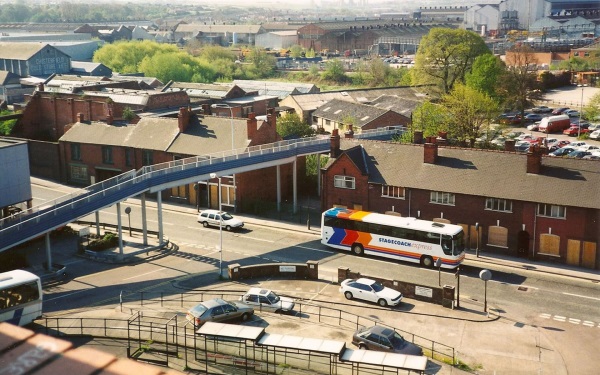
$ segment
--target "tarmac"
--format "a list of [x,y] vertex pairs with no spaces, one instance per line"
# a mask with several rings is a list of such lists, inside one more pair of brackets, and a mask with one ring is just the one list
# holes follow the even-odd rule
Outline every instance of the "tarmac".
[[[471,374],[595,374],[595,349],[600,341],[600,319],[591,327],[573,326],[563,322],[564,328],[555,328],[556,319],[549,319],[546,325],[540,317],[523,317],[513,316],[491,302],[488,308],[489,313],[484,313],[481,300],[461,299],[460,308],[449,309],[438,305],[405,298],[399,308],[385,309],[355,301],[347,301],[340,295],[335,269],[319,268],[319,280],[245,280],[241,282],[226,280],[215,283],[214,277],[190,276],[175,281],[172,286],[183,291],[192,291],[196,289],[243,290],[256,286],[276,290],[282,294],[293,296],[299,300],[358,314],[428,339],[454,348],[456,357]],[[355,327],[320,321],[315,313],[305,312],[297,316],[262,313],[258,312],[252,324],[266,327],[266,332],[346,341],[349,348],[354,348],[350,342]],[[481,268],[494,265],[518,269],[528,274],[543,273],[600,283],[600,275],[598,271],[497,254],[475,254],[469,250],[464,264]],[[155,308],[129,302],[124,306],[116,305],[112,308],[99,308],[81,309],[71,314],[61,316],[111,319],[128,319],[134,311],[165,314],[182,314],[186,308],[178,306]],[[319,236],[319,228],[241,215],[235,215],[249,225],[271,227],[280,230],[298,232]],[[139,242],[142,236],[129,237],[124,233],[124,253],[135,253],[136,261],[142,262],[158,256],[168,256],[170,251],[176,251],[176,247],[155,248],[147,252],[140,252]],[[438,374],[462,374],[466,371],[437,361],[429,361],[427,373]],[[163,204],[163,210],[197,214],[197,209],[175,204]],[[112,351],[122,357],[126,356],[125,347],[118,345],[102,346],[98,349]],[[575,330],[577,339],[570,344],[564,340],[574,340],[563,333],[566,329]],[[97,335],[101,341],[102,331],[99,327]],[[91,340],[85,345],[98,345]],[[156,203],[146,201],[150,207]]]

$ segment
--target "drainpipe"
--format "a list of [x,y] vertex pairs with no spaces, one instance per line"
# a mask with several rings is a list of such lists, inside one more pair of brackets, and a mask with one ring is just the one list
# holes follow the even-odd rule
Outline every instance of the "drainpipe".
[[534,260],[535,256],[536,237],[537,225],[537,213],[536,206],[534,203],[534,216],[533,235],[533,245],[532,249],[531,260]]

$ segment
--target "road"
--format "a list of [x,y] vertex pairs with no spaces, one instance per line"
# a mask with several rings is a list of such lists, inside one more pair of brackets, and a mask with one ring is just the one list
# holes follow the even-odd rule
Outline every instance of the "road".
[[[72,281],[59,287],[47,300],[47,308],[51,311],[69,308],[76,308],[117,296],[120,290],[146,290],[159,289],[179,278],[200,273],[212,274],[219,266],[219,229],[205,228],[196,222],[195,214],[184,210],[165,211],[163,213],[165,233],[171,241],[179,246],[179,250],[175,255],[132,266],[119,266],[99,264],[65,254],[68,259],[55,259],[68,264]],[[370,257],[360,258],[330,249],[321,244],[315,234],[246,224],[245,228],[238,232],[223,232],[223,268],[232,263],[244,265],[269,262],[305,262],[310,259],[319,261],[321,271],[333,277],[339,267],[349,267],[364,274],[396,278],[425,285],[437,286],[440,275],[442,284],[456,285],[454,271],[427,270],[411,264],[390,262]],[[493,274],[493,279],[488,283],[487,292],[489,301],[517,319],[524,317],[538,317],[543,314],[568,317],[582,321],[598,321],[600,316],[600,287],[590,281],[562,277],[554,275],[500,266],[489,267]],[[460,290],[462,299],[483,300],[484,284],[478,277],[481,266],[467,262],[462,271]],[[60,186],[59,190],[34,184],[34,203],[50,200],[71,189]],[[124,205],[132,206],[132,226],[141,227],[139,208],[134,199]],[[102,222],[117,223],[114,207],[101,211],[100,217]],[[148,218],[156,218],[156,210],[148,206]],[[155,220],[150,219],[150,227],[157,225]]]

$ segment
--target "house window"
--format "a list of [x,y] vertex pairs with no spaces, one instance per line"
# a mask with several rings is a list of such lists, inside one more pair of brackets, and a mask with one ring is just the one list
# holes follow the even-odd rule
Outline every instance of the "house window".
[[142,162],[144,166],[155,164],[153,162],[153,154],[151,150],[143,150],[142,153]]
[[81,161],[81,149],[80,144],[76,143],[72,143],[74,144],[71,144],[71,160]]
[[70,167],[71,181],[74,182],[78,182],[87,183],[88,181],[88,177],[87,168],[86,166],[78,165],[71,165]]
[[404,198],[404,189],[403,187],[384,185],[382,185],[382,197],[399,198]]
[[314,116],[312,116],[312,123],[314,124],[318,123],[318,117]]
[[331,120],[325,120],[325,125],[330,125],[331,124]]
[[242,117],[246,117],[251,113],[253,112],[253,107],[251,106],[246,106],[242,107]]
[[102,159],[104,164],[113,164],[112,146],[102,146]]
[[350,176],[336,175],[334,177],[334,186],[338,188],[353,189],[355,189],[355,178]]
[[126,166],[132,166],[131,153],[131,149],[127,148],[125,148],[125,162]]
[[538,216],[542,216],[556,218],[565,218],[566,216],[566,208],[563,206],[554,205],[546,204],[538,204]]
[[492,198],[486,198],[486,204],[485,209],[488,210],[506,212],[512,212],[512,201],[504,199]]
[[430,194],[430,203],[449,205],[455,205],[455,195],[451,193],[442,192],[438,192],[432,191]]

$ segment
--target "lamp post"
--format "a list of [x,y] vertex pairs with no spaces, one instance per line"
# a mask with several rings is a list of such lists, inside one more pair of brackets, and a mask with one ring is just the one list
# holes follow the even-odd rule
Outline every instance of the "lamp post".
[[228,108],[230,111],[230,115],[231,135],[231,149],[233,150],[235,149],[234,144],[234,133],[233,118],[233,114],[232,107],[226,104],[219,103],[221,104],[213,104],[212,103],[211,108]]
[[219,263],[219,278],[223,277],[222,276],[222,262],[223,252],[222,245],[223,241],[222,226],[223,223],[221,205],[221,177],[217,176],[215,172],[210,174],[211,179],[218,178],[218,189],[219,211],[219,231],[220,239],[219,252],[220,256]]
[[588,86],[585,84],[579,84],[578,87],[581,87],[581,94],[580,109],[579,114],[578,133],[578,140],[581,134],[581,121],[583,109],[583,101],[584,87]]
[[481,271],[479,275],[480,279],[484,281],[484,312],[487,312],[487,281],[491,280],[492,274],[489,270],[485,269]]
[[130,217],[131,211],[131,207],[126,207],[124,211],[128,216],[129,234],[130,238],[132,235],[131,222]]

